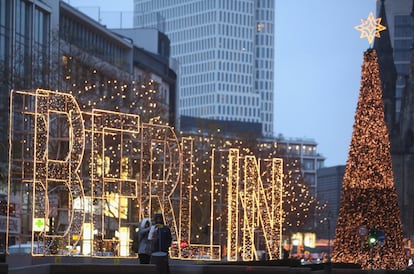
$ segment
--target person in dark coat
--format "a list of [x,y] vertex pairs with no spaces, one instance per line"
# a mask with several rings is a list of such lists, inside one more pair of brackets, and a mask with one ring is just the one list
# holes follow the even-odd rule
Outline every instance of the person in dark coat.
[[154,225],[152,226],[148,236],[151,241],[152,239],[152,244],[151,263],[156,265],[157,271],[158,274],[170,274],[169,265],[169,249],[171,245],[172,241],[171,230],[166,224],[165,226],[162,214],[159,213],[154,215]]

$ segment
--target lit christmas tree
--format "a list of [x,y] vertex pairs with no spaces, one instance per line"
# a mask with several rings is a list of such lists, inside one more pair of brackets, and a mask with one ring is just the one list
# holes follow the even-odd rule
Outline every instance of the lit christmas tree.
[[396,191],[393,181],[392,163],[389,150],[390,146],[387,129],[384,119],[384,108],[382,98],[381,81],[379,75],[379,69],[376,51],[369,48],[364,54],[364,58],[360,91],[355,118],[351,143],[343,182],[339,216],[336,231],[335,243],[331,261],[338,262],[359,264],[365,269],[405,269],[406,265],[404,253],[402,229]]

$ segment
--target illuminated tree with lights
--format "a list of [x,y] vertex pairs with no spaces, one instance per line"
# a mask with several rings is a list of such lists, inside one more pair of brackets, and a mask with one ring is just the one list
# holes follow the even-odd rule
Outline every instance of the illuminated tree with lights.
[[319,217],[323,214],[327,204],[322,203],[311,192],[308,184],[304,179],[301,166],[300,159],[296,157],[292,157],[284,148],[278,148],[277,142],[274,143],[257,143],[256,148],[253,153],[258,157],[267,158],[277,157],[283,159],[284,166],[283,205],[283,234],[287,236],[290,239],[293,234],[297,232],[310,231],[314,229],[314,224],[319,221]]
[[[194,162],[193,173],[193,184],[192,191],[194,200],[192,204],[191,233],[192,236],[191,241],[195,243],[207,243],[209,239],[209,229],[208,225],[210,221],[210,217],[211,195],[210,191],[211,187],[211,179],[212,149],[227,149],[233,146],[233,145],[237,147],[238,141],[234,140],[229,140],[217,134],[217,128],[215,132],[214,130],[206,131],[198,130],[197,134],[193,133],[194,146],[193,157]],[[216,210],[220,216],[226,216],[226,207],[224,207],[224,200],[219,200],[215,202]],[[218,221],[214,233],[220,235],[224,233],[225,226]],[[225,197],[225,191],[219,194],[221,198]]]
[[285,235],[290,236],[295,232],[310,230],[313,226],[316,217],[321,215],[322,212],[326,205],[321,204],[319,200],[310,192],[308,185],[304,182],[300,167],[299,160],[297,159],[284,158],[284,184],[283,207],[284,215],[283,230]]
[[50,37],[52,46],[51,57],[41,68],[40,75],[48,75],[46,79],[39,77],[33,77],[34,80],[44,80],[39,84],[34,83],[33,88],[42,88],[66,92],[74,96],[83,111],[90,111],[97,108],[120,112],[140,115],[141,121],[145,123],[168,124],[170,113],[165,92],[161,92],[160,84],[152,78],[152,73],[135,67],[131,72],[128,58],[114,60],[112,55],[103,55],[102,49],[92,44],[85,44],[73,34],[67,25],[61,24],[59,31],[54,31]]
[[[396,190],[393,181],[392,163],[389,150],[390,146],[387,129],[384,119],[384,108],[382,98],[381,82],[379,76],[379,69],[376,51],[369,48],[364,54],[364,61],[362,67],[361,87],[356,111],[352,137],[343,183],[339,214],[332,258],[333,262],[354,263],[360,264],[364,269],[402,269],[406,267],[404,255],[402,230]],[[373,241],[368,241],[371,232],[376,232]],[[382,234],[382,238],[376,237]]]

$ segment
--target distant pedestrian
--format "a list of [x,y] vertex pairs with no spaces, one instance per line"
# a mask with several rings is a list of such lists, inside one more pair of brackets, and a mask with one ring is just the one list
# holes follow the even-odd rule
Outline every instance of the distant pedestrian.
[[283,257],[282,255],[283,260],[288,260],[290,256],[290,253],[288,248],[287,247],[283,247],[283,254],[282,252]]
[[139,260],[141,264],[149,264],[150,262],[151,255],[152,251],[152,245],[151,241],[148,236],[151,228],[151,224],[149,219],[145,217],[140,223],[139,228],[135,235],[134,234],[133,247],[134,252],[138,253]]
[[151,263],[156,265],[157,271],[158,274],[170,274],[169,265],[169,249],[172,242],[172,238],[170,228],[164,224],[163,215],[159,213],[154,215],[154,225],[152,226],[148,236],[151,241],[152,239],[152,244]]

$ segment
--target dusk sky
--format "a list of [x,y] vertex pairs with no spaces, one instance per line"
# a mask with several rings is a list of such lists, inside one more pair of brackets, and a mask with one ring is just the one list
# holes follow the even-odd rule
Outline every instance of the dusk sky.
[[[307,138],[312,139],[318,143],[318,152],[327,158],[324,166],[344,165],[346,164],[360,85],[363,52],[370,47],[366,39],[360,39],[360,34],[354,27],[360,24],[362,19],[366,19],[371,11],[375,14],[376,0],[350,0],[344,1],[322,0],[276,0],[275,28],[275,135],[281,134],[286,138]],[[96,18],[100,15],[103,24],[111,25],[108,20],[115,20],[115,26],[131,27],[132,21],[133,0],[65,0],[70,4],[89,14],[92,18]]]
[[287,137],[304,137],[314,139],[318,144],[318,152],[327,158],[324,166],[344,165],[346,164],[359,92],[363,59],[363,52],[370,47],[366,39],[360,39],[360,32],[353,28],[360,24],[362,19],[366,19],[371,11],[375,14],[376,0],[351,0],[343,1],[321,0],[276,0],[275,68],[275,122],[276,134],[280,133]]

